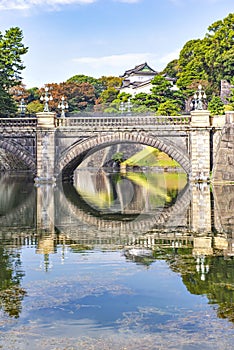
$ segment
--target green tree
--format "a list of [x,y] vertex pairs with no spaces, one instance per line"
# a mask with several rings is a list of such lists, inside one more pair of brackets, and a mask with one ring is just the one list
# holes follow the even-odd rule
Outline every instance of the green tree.
[[119,93],[117,89],[113,87],[111,87],[107,89],[102,92],[100,96],[100,100],[99,102],[103,104],[107,104],[112,102],[113,101],[117,98],[118,94]]
[[124,156],[123,158],[124,154],[122,152],[118,152],[114,154],[113,154],[112,158],[115,162],[120,163],[124,160]]
[[68,83],[72,83],[79,84],[88,83],[94,87],[95,97],[98,98],[102,92],[105,88],[105,87],[101,79],[93,78],[95,77],[88,76],[81,74],[77,74],[79,75],[75,75],[67,80],[66,82]]
[[169,62],[165,68],[162,72],[162,74],[164,74],[169,77],[172,78],[177,78],[178,70],[178,59],[175,59],[170,62]]
[[131,101],[133,105],[133,111],[136,112],[142,112],[144,113],[149,112],[156,111],[158,107],[159,102],[155,98],[151,92],[151,94],[147,94],[147,93],[142,92],[137,94],[131,99]]
[[229,81],[232,79],[234,71],[234,13],[230,13],[229,15],[222,20],[217,21],[208,27],[208,32],[204,40],[206,46],[205,55],[205,61],[209,78],[213,88],[219,91],[220,87],[220,83],[221,79],[225,79]]
[[109,76],[103,76],[97,80],[101,82],[101,85],[103,88],[105,90],[112,87],[116,89],[117,89],[121,86],[122,82],[123,79],[119,77]]
[[27,112],[30,114],[34,114],[40,112],[42,112],[44,108],[42,103],[40,101],[36,100],[33,101],[27,104]]
[[177,102],[173,100],[168,100],[160,104],[156,113],[156,115],[170,116],[174,116],[179,115],[181,110]]
[[177,84],[180,89],[184,90],[188,89],[194,80],[207,80],[207,74],[204,68],[204,63],[203,65],[204,57],[204,47],[201,39],[196,40],[191,40],[186,43],[180,53],[178,63],[178,71],[177,78],[178,76]]
[[27,292],[22,288],[20,284],[24,274],[22,271],[22,266],[20,258],[20,254],[16,251],[11,251],[8,249],[4,248],[2,244],[0,244],[0,267],[1,265],[0,274],[0,307],[5,313],[14,318],[18,318],[20,315],[22,307],[22,302]]
[[234,110],[234,88],[232,88],[230,92],[230,94],[228,98],[228,106],[230,106],[230,110]]
[[36,87],[32,87],[34,88],[31,88],[27,90],[28,94],[28,98],[27,99],[28,103],[33,102],[31,101],[39,100],[40,98],[40,93],[38,88]]
[[233,43],[234,33],[234,14],[230,13],[227,17],[214,23],[208,27],[208,31],[204,38],[202,39],[191,40],[186,43],[180,52],[178,62],[177,85],[183,90],[187,91],[189,96],[190,91],[190,87],[195,80],[199,81],[203,80],[208,82],[209,86],[207,87],[210,92],[207,96],[211,99],[213,94],[219,95],[220,91],[220,81],[223,79],[230,81],[234,73],[234,47]]
[[153,97],[160,103],[165,102],[168,97],[169,99],[172,95],[172,93],[171,86],[172,88],[171,82],[161,75],[156,75],[151,82],[152,83],[152,87],[151,89]]
[[17,106],[14,100],[11,96],[6,90],[5,88],[0,85],[0,116],[2,117],[6,117],[13,116],[17,111]]
[[208,104],[208,109],[210,112],[210,113],[212,116],[217,115],[223,115],[224,113],[224,104],[219,96],[213,96],[211,100]]
[[0,32],[0,104],[0,115],[10,115],[16,113],[16,106],[14,101],[10,94],[9,90],[14,86],[20,84],[21,80],[21,71],[25,68],[21,59],[21,56],[27,53],[28,48],[24,46],[22,42],[23,38],[22,31],[17,27],[8,29],[4,35]]

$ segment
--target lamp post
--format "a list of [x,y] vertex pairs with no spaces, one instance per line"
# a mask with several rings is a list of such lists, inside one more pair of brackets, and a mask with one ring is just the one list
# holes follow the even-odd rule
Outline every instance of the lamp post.
[[129,97],[128,100],[126,104],[127,110],[127,114],[130,115],[131,115],[131,111],[132,105]]
[[68,104],[66,100],[65,102],[65,98],[66,97],[62,96],[61,101],[60,103],[59,101],[58,108],[61,109],[61,118],[64,118],[65,116],[65,110],[68,109],[69,105]]
[[200,84],[198,85],[198,89],[195,93],[193,97],[193,100],[190,105],[192,109],[194,107],[195,110],[204,110],[204,100],[206,100],[206,96],[207,97],[204,90],[202,89],[202,85]]
[[122,100],[119,107],[119,111],[120,109],[122,116],[125,110],[125,104]]
[[20,102],[19,107],[20,116],[23,117],[25,116],[26,109],[26,105],[23,97]]
[[129,97],[127,102],[123,102],[123,100],[120,104],[119,109],[120,110],[122,115],[123,115],[124,111],[127,111],[127,114],[130,115],[131,115],[131,111],[132,105],[130,99]]
[[49,89],[46,85],[45,89],[45,93],[43,97],[43,94],[40,98],[41,101],[44,101],[44,110],[42,111],[46,112],[49,112],[49,107],[48,102],[53,100],[53,98],[51,94],[50,92],[49,94]]

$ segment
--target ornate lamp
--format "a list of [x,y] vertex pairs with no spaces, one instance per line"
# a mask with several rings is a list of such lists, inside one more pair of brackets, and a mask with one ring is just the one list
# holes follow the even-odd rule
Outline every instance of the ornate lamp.
[[64,95],[61,99],[61,102],[59,102],[58,107],[60,110],[61,108],[61,117],[64,118],[65,116],[65,110],[68,109],[69,105],[68,104],[66,100],[65,102],[65,98]]
[[198,85],[198,89],[195,93],[193,97],[193,100],[190,105],[192,109],[194,107],[195,110],[201,110],[205,109],[204,106],[204,101],[205,101],[207,96],[206,95],[204,90],[202,89],[202,85],[200,84]]
[[25,116],[26,109],[26,105],[23,97],[20,102],[19,107],[20,116],[23,117]]
[[44,110],[42,111],[46,112],[49,112],[49,107],[48,102],[53,100],[53,98],[51,94],[50,92],[49,94],[49,89],[46,85],[45,89],[45,93],[43,97],[43,94],[40,98],[40,99],[43,103],[44,100]]

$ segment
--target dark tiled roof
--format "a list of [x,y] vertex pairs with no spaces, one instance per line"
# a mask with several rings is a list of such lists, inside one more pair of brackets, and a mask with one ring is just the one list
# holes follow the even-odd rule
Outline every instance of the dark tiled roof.
[[[150,75],[154,74],[155,75],[159,73],[157,72],[150,67],[149,67],[147,63],[145,61],[145,63],[135,66],[135,68],[125,71],[125,73],[121,76],[119,77],[123,77],[128,76],[132,74]],[[145,67],[148,70],[144,71]]]
[[125,80],[123,86],[122,84],[121,89],[126,88],[126,87],[134,89],[139,87],[147,85],[151,83],[151,79],[148,80],[143,82],[130,82],[129,80]]

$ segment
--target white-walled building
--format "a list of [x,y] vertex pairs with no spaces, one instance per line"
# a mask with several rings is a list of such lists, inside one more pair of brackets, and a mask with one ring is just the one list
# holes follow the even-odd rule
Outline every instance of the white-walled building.
[[[140,93],[151,93],[151,90],[152,86],[151,82],[154,77],[159,74],[158,72],[153,69],[145,62],[145,63],[135,66],[135,68],[127,70],[122,76],[119,77],[123,78],[122,86],[120,88],[120,92],[123,92],[131,94],[133,96]],[[172,89],[178,89],[174,83],[174,79],[167,77],[166,78],[171,82],[172,86]]]

